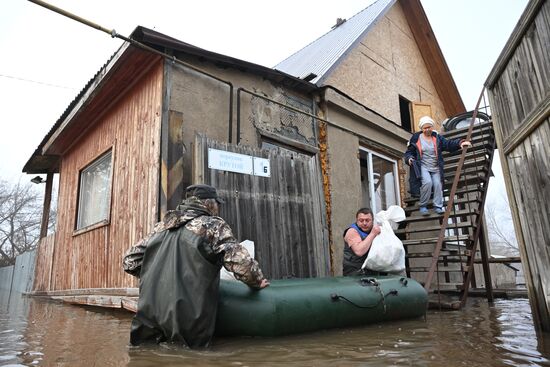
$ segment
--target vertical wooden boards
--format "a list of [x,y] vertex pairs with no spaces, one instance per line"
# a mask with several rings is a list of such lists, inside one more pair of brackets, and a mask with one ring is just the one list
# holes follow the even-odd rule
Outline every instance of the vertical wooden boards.
[[[52,275],[49,288],[45,287],[46,269],[41,265],[37,267],[37,275],[43,279],[35,290],[55,290],[114,287],[136,287],[136,281],[124,273],[121,266],[122,256],[127,249],[150,231],[157,220],[158,205],[161,107],[163,79],[163,63],[158,59],[143,76],[113,104],[63,156],[60,168],[60,181],[56,240],[52,256]],[[109,149],[113,151],[110,218],[108,224],[75,233],[75,217],[77,213],[78,184],[80,170]],[[45,247],[44,251],[49,251],[49,247]]]
[[550,267],[550,212],[548,205],[550,198],[550,66],[550,5],[548,1],[532,0],[510,39],[518,42],[509,42],[502,54],[506,56],[497,61],[497,72],[493,71],[488,80],[488,89],[495,128],[503,160],[502,164],[521,252],[524,261],[526,277],[536,327],[550,332]]
[[[247,239],[254,241],[257,259],[268,277],[274,279],[294,277],[304,278],[329,275],[330,262],[327,231],[324,216],[324,201],[317,155],[311,156],[299,153],[274,150],[263,150],[217,142],[198,135],[195,140],[195,165],[203,168],[203,182],[215,186],[226,201],[221,207],[221,215],[231,226],[237,239],[241,241]],[[212,169],[208,169],[208,148],[210,148],[269,159],[270,163],[270,177],[265,177]]]

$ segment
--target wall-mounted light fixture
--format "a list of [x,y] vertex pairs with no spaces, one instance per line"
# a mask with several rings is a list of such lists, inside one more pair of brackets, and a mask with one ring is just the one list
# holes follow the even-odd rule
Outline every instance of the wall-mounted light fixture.
[[31,182],[37,184],[44,183],[46,182],[41,176],[37,176],[33,178],[32,177]]

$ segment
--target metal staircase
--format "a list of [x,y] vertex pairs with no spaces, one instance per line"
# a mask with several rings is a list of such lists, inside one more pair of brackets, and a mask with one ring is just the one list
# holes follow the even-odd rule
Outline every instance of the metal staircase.
[[470,284],[475,282],[474,261],[476,256],[481,256],[487,289],[489,298],[492,299],[492,294],[483,217],[483,211],[488,187],[495,144],[495,139],[492,122],[489,121],[442,134],[447,139],[463,138],[471,141],[473,145],[465,151],[460,150],[453,153],[444,152],[445,168],[445,178],[444,191],[446,210],[445,215],[439,215],[431,211],[429,216],[420,216],[417,197],[405,199],[407,219],[401,223],[396,233],[402,240],[407,252],[406,263],[407,276],[412,277],[422,282],[425,288],[430,294],[430,307],[453,309],[460,309],[466,301]]

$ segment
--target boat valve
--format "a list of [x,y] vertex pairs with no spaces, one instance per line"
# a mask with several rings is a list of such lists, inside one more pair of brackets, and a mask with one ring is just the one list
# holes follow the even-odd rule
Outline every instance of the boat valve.
[[334,301],[334,302],[339,300],[340,296],[334,293],[333,292],[330,296],[331,300]]
[[375,278],[361,278],[360,280],[360,284],[363,286],[373,285],[374,286],[378,286],[379,284]]
[[390,291],[384,296],[392,295],[396,295],[394,296],[398,295],[398,291],[395,289],[390,289]]
[[404,285],[402,286],[407,286],[408,282],[409,281],[405,278],[400,278],[400,282]]

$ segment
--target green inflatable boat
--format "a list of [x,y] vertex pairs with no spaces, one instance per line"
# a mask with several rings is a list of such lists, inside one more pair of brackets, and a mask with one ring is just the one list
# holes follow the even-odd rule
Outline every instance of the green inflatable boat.
[[418,317],[425,314],[428,300],[426,290],[414,280],[400,276],[358,276],[356,277],[343,277],[273,280],[270,286],[260,291],[252,290],[240,282],[222,280],[220,286],[220,297],[215,335],[226,336],[279,336],[333,328],[356,326],[385,321]]

